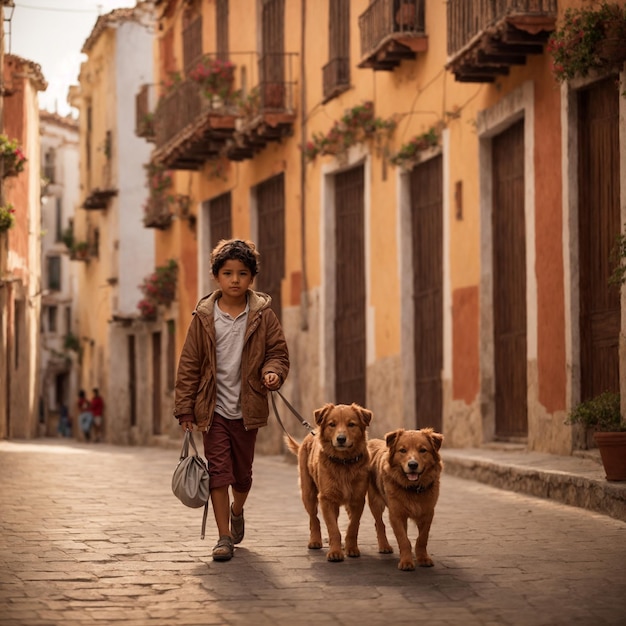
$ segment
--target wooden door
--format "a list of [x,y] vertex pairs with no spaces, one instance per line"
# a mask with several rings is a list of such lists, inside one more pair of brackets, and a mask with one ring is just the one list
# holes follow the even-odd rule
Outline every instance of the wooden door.
[[442,382],[441,377],[443,365],[443,178],[442,157],[438,156],[416,166],[410,174],[414,307],[414,341],[416,408],[416,429],[430,426],[441,432],[442,427]]
[[521,120],[493,139],[492,148],[493,180],[492,232],[493,240],[493,292],[496,436],[501,438],[526,437],[528,429],[527,412],[527,319],[526,296],[526,261],[524,187],[524,121]]
[[619,91],[614,78],[609,78],[579,92],[578,121],[579,151],[578,168],[579,196],[580,323],[581,363],[581,399],[586,400],[604,391],[619,392],[619,361],[620,295],[618,289],[607,284],[613,269],[611,262],[611,250],[620,231],[619,124]]
[[280,174],[262,183],[257,188],[258,226],[258,248],[261,255],[261,271],[256,282],[259,290],[264,292],[272,297],[272,308],[280,320],[282,320],[282,284],[285,274],[285,224],[284,175]]
[[162,391],[161,378],[161,358],[162,360],[161,335],[160,331],[152,333],[152,383],[153,427],[153,435],[160,435],[162,431],[161,421],[161,395]]
[[336,236],[336,285],[335,338],[335,402],[348,404],[355,402],[366,407],[366,293],[365,270],[364,219],[364,167],[360,166],[339,174],[335,178]]

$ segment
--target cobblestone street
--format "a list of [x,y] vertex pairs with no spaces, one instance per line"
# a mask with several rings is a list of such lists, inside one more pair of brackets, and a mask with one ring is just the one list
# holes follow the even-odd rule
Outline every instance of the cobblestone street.
[[[324,551],[307,551],[308,520],[298,493],[296,465],[280,457],[256,457],[254,486],[246,507],[246,537],[229,563],[214,563],[209,555],[216,538],[211,511],[205,541],[199,539],[202,510],[186,509],[170,492],[170,478],[178,456],[178,449],[90,445],[51,439],[27,442],[0,442],[0,624],[8,626],[123,624],[128,626],[161,625],[331,625],[498,625],[617,625],[626,623],[626,523],[610,517],[444,475],[429,546],[436,567],[407,572],[397,570],[397,555],[378,555],[372,516],[365,507],[360,537],[361,558],[327,563]],[[346,515],[342,511],[341,526],[345,531]]]

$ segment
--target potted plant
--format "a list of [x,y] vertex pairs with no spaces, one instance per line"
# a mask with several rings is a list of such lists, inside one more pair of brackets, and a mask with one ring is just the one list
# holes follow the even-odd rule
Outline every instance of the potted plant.
[[613,2],[604,1],[598,5],[567,9],[564,16],[564,23],[551,35],[548,45],[548,50],[553,60],[553,72],[559,83],[577,77],[587,77],[592,70],[606,71],[620,68],[626,58],[626,47],[624,43],[626,36],[626,7]]
[[10,203],[4,206],[0,206],[0,232],[5,232],[11,228],[14,224],[14,215],[15,211],[12,204]]
[[620,394],[608,391],[576,405],[568,415],[567,424],[580,424],[593,432],[593,438],[599,450],[608,481],[626,481],[626,420],[622,418],[620,407]]
[[205,97],[218,105],[229,99],[232,94],[235,67],[233,63],[227,60],[217,58],[213,58],[209,55],[204,55],[194,68],[189,73],[189,78],[199,84]]
[[158,305],[169,306],[174,300],[176,296],[178,269],[178,263],[171,258],[165,265],[156,267],[153,273],[144,278],[143,282],[139,287],[145,297],[137,305],[140,312],[140,317],[145,320],[153,320],[156,318]]
[[0,134],[0,161],[2,165],[2,177],[15,176],[23,170],[27,159],[18,144],[16,140],[11,140],[4,134]]
[[395,165],[400,166],[406,166],[419,160],[420,153],[430,148],[438,147],[440,140],[439,133],[435,127],[431,127],[428,131],[414,137],[408,142],[402,145],[399,151],[391,157],[390,162]]

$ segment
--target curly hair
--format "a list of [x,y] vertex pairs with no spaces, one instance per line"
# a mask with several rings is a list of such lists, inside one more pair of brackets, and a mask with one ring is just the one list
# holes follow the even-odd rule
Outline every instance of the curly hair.
[[214,276],[218,275],[219,271],[228,260],[239,260],[250,270],[252,277],[257,276],[259,269],[259,264],[260,255],[256,249],[255,245],[252,241],[237,239],[232,239],[228,240],[221,240],[212,251],[211,256],[211,269]]

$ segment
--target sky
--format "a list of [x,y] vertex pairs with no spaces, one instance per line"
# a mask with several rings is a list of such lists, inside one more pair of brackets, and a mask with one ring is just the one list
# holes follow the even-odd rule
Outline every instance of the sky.
[[91,32],[99,15],[107,13],[114,9],[132,7],[136,5],[136,0],[15,0],[14,10],[4,7],[5,52],[14,54],[39,64],[48,85],[46,92],[39,92],[39,100],[40,108],[65,116],[71,114],[75,116],[76,111],[67,104],[67,97],[69,86],[77,83],[80,66],[83,56],[80,52],[85,41]]

